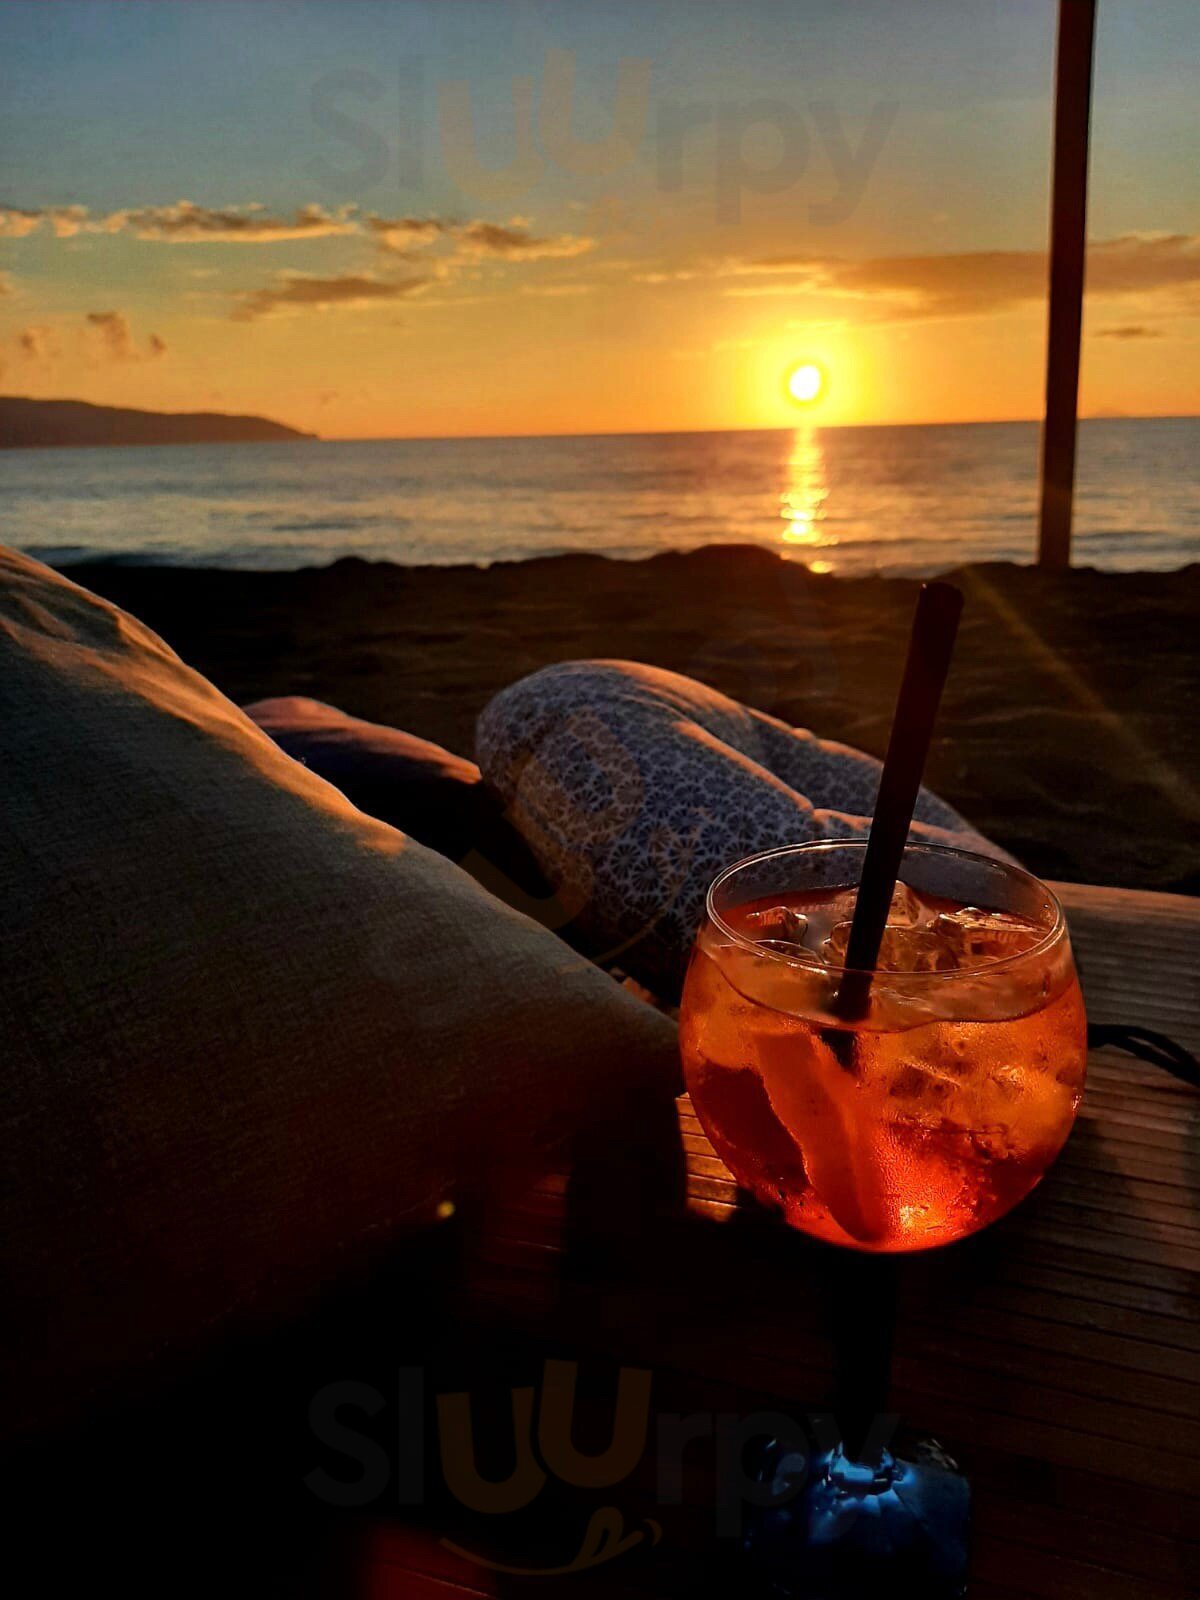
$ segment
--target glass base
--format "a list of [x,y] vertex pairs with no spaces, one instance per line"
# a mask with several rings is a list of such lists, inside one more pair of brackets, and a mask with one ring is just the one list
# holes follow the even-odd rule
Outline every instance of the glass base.
[[970,1499],[968,1483],[936,1444],[917,1447],[915,1461],[900,1460],[884,1452],[877,1467],[851,1461],[838,1449],[805,1457],[786,1444],[770,1440],[754,1465],[754,1479],[783,1503],[748,1509],[742,1543],[744,1554],[763,1579],[766,1593],[794,1600],[861,1600],[862,1596],[919,1595],[922,1600],[959,1600],[965,1595]]

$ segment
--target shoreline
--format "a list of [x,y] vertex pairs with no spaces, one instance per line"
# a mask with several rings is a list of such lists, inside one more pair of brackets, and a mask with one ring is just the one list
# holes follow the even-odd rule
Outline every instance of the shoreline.
[[[935,577],[952,578],[954,574],[1010,569],[1020,571],[1038,570],[1032,542],[1029,561],[1008,559],[965,561],[928,568],[899,566],[860,572],[815,572],[799,560],[792,560],[767,543],[711,541],[686,550],[672,548],[627,555],[604,551],[564,550],[484,561],[412,562],[353,554],[339,555],[326,562],[313,562],[290,567],[241,567],[193,561],[153,560],[144,552],[87,553],[67,560],[48,560],[44,547],[20,546],[23,552],[68,576],[85,568],[89,573],[109,569],[146,573],[168,571],[253,578],[284,578],[327,573],[341,567],[395,570],[404,573],[484,573],[505,569],[524,569],[555,562],[599,562],[621,567],[640,567],[659,560],[700,558],[711,553],[765,555],[819,583],[828,580],[849,583],[875,580],[922,582]],[[1073,562],[1068,571],[1118,579],[1170,578],[1200,570],[1200,555],[1194,555],[1172,568],[1139,567],[1121,568],[1100,567],[1084,562]]]
[[[348,556],[328,565],[283,571],[79,561],[61,570],[137,615],[238,704],[283,693],[309,695],[361,717],[399,727],[471,757],[474,719],[492,694],[524,674],[555,661],[592,657],[636,659],[685,673],[787,721],[882,755],[919,577],[815,575],[759,546],[710,546],[634,559],[567,553],[477,566],[409,566]],[[1200,656],[1195,647],[1200,604],[1200,562],[1173,571],[1115,572],[1080,566],[1061,573],[1002,561],[948,569],[967,597],[962,629],[929,766],[928,782],[977,826],[1042,876],[1190,893],[1200,891],[1200,855],[1195,848],[1200,767]]]

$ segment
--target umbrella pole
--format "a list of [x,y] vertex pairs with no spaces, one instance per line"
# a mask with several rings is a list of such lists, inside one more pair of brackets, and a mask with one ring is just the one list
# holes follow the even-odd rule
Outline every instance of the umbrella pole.
[[1065,568],[1070,564],[1085,256],[1089,131],[1096,0],[1059,0],[1049,287],[1049,313],[1045,413],[1043,429],[1038,561],[1042,567]]

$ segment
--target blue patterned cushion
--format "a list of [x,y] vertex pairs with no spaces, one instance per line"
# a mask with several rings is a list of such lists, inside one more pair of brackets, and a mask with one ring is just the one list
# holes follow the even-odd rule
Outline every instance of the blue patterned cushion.
[[[565,905],[579,942],[597,959],[618,964],[664,995],[678,990],[709,882],[723,866],[759,850],[819,838],[866,835],[878,785],[880,762],[862,752],[766,716],[682,675],[632,662],[584,661],[559,664],[530,675],[498,694],[483,711],[477,726],[477,761]],[[915,835],[1003,856],[946,803],[923,789],[916,810]]]

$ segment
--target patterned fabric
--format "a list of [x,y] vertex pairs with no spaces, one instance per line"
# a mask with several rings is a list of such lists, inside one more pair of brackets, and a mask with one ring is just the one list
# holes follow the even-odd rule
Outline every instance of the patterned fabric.
[[[477,725],[477,761],[559,895],[579,941],[597,960],[616,963],[664,995],[677,992],[709,882],[723,866],[759,850],[815,839],[866,835],[882,764],[862,752],[766,716],[682,675],[632,662],[584,661],[559,664],[532,674],[499,693],[486,707]],[[924,789],[917,803],[913,835],[1002,856],[946,803]]]

